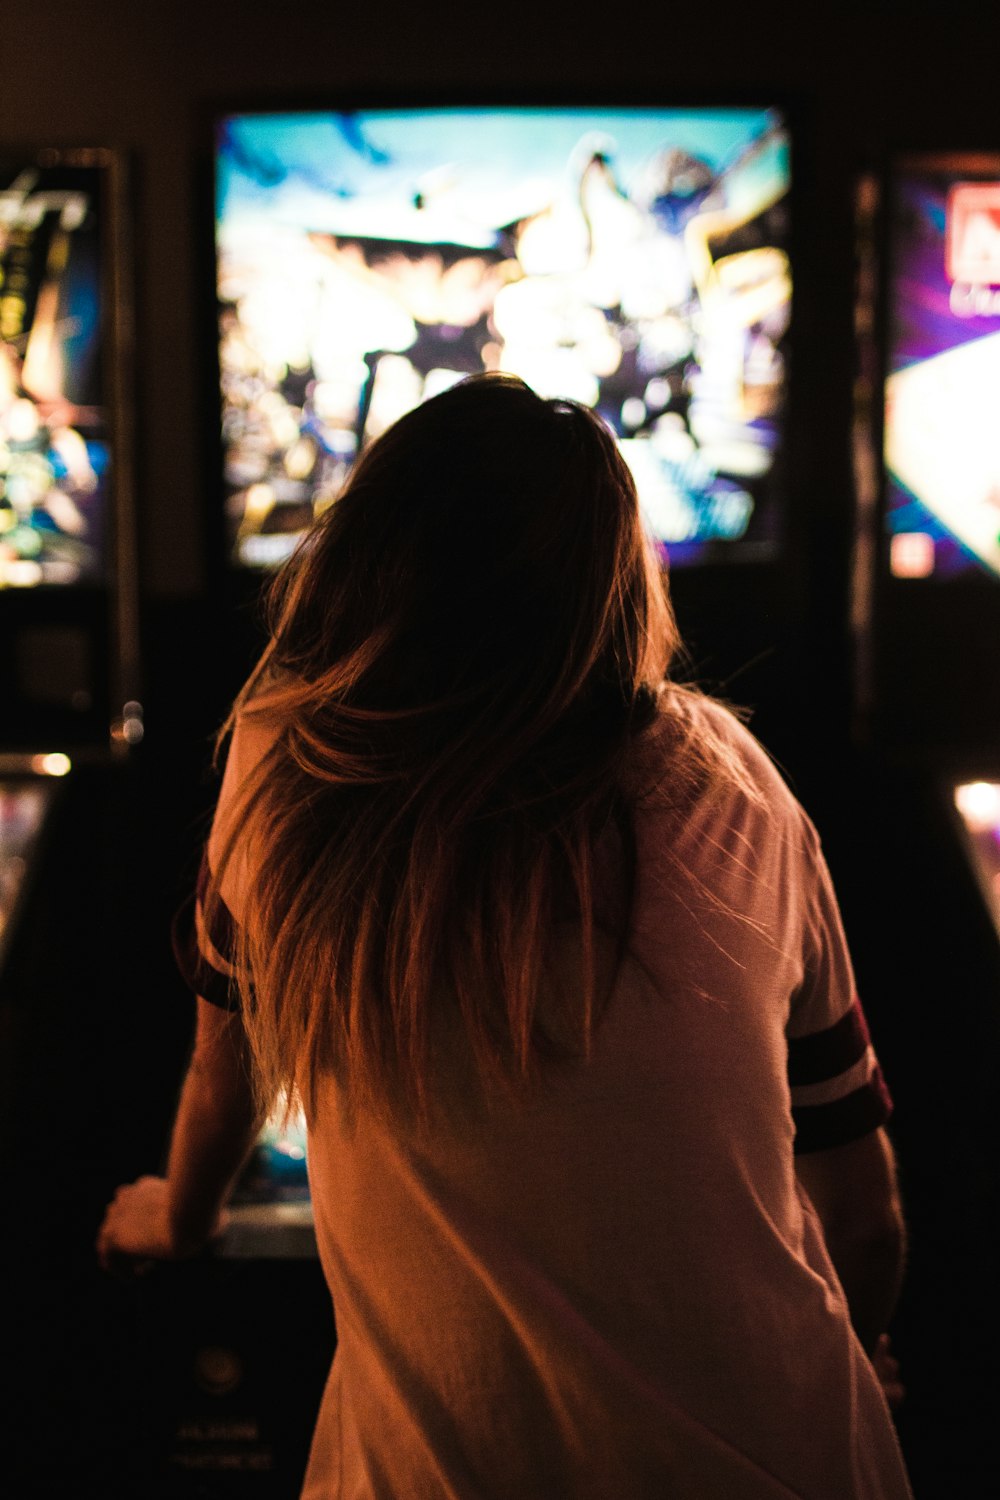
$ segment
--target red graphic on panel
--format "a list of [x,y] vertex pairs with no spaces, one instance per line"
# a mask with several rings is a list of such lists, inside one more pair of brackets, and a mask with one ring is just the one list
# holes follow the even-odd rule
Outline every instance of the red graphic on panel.
[[1000,285],[1000,183],[967,183],[956,185],[949,194],[947,203],[946,264],[947,275],[952,282],[974,285]]

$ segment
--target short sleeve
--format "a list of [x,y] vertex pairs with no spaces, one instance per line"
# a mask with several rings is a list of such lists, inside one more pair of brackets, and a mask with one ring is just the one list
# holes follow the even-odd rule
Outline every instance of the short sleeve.
[[856,991],[854,975],[837,900],[816,831],[803,814],[806,901],[802,982],[793,996],[787,1029],[788,1063],[796,1153],[801,1154],[847,1144],[884,1125],[892,1113],[891,1099],[871,1042],[867,1023]]
[[193,992],[211,1004],[232,1011],[239,1008],[232,958],[235,939],[234,919],[223,901],[218,898],[210,906],[211,922],[206,919],[206,897],[211,876],[207,848],[202,857],[195,889],[175,915],[172,930],[174,957],[183,980]]
[[[239,716],[235,726],[209,838],[203,852],[195,889],[178,911],[173,922],[172,935],[175,960],[187,985],[204,1000],[230,1011],[239,1008],[234,963],[238,920],[248,883],[249,849],[244,823],[245,805],[243,795],[249,780],[275,742],[278,730],[274,720],[258,712]],[[222,876],[221,889],[213,892],[213,900],[207,899],[213,876],[234,828],[239,832]]]

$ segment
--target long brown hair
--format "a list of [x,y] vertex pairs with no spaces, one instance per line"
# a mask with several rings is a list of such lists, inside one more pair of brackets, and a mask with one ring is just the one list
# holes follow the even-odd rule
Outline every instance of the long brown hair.
[[271,589],[271,642],[232,712],[273,716],[277,739],[248,785],[221,863],[250,835],[254,853],[236,949],[237,980],[263,1093],[296,1090],[310,1107],[318,1078],[332,1070],[358,1100],[376,1104],[399,1092],[422,1109],[433,1094],[435,1025],[447,1010],[484,1076],[511,1079],[532,1074],[555,1047],[538,1002],[554,922],[571,914],[580,932],[581,971],[568,1000],[570,1032],[586,1054],[599,1013],[593,962],[596,849],[615,829],[621,887],[631,879],[629,763],[634,740],[650,723],[678,639],[661,572],[642,527],[633,480],[607,427],[587,409],[567,400],[543,400],[514,377],[482,376],[464,381],[404,416],[362,455],[342,495],[321,518]]

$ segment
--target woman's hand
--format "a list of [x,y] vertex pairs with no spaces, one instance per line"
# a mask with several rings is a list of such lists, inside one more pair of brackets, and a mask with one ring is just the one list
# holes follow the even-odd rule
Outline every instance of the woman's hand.
[[[199,1244],[181,1242],[171,1224],[167,1179],[155,1176],[143,1176],[133,1183],[119,1187],[107,1209],[96,1242],[97,1255],[103,1269],[114,1274],[132,1276],[145,1274],[155,1261],[183,1259],[195,1255],[203,1246]],[[221,1215],[215,1231],[222,1227]]]
[[146,1176],[119,1188],[107,1210],[97,1238],[97,1254],[103,1269],[125,1276],[144,1274],[155,1261],[184,1259],[198,1254],[226,1225],[225,1203],[254,1144],[261,1122],[251,1079],[246,1039],[240,1017],[199,999],[195,1049],[183,1084],[169,1151],[167,1177]]

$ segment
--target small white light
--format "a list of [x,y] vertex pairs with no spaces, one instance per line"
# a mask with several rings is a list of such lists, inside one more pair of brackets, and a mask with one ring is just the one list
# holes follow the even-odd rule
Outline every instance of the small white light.
[[621,407],[621,420],[626,427],[632,430],[639,428],[646,420],[648,413],[646,405],[641,398],[632,396],[625,399]]
[[0,566],[0,576],[5,583],[12,587],[25,588],[34,587],[43,581],[43,571],[41,565],[34,560],[23,558],[4,560]]
[[299,1161],[305,1160],[306,1152],[301,1146],[294,1142],[286,1139],[282,1139],[276,1143],[275,1149],[280,1153],[292,1160]]

